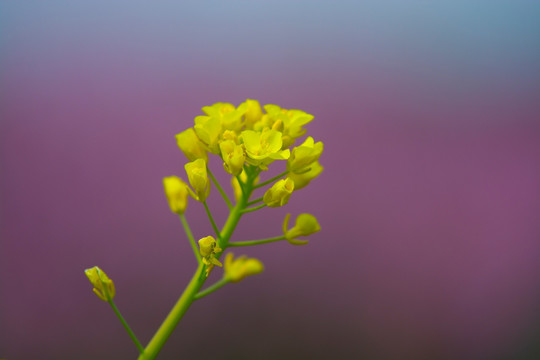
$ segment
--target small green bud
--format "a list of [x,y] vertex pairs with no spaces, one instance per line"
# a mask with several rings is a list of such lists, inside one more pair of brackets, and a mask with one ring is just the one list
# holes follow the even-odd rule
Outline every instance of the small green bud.
[[113,282],[99,267],[95,266],[85,270],[85,274],[93,286],[93,290],[96,295],[101,299],[108,302],[114,298],[115,294],[115,287]]

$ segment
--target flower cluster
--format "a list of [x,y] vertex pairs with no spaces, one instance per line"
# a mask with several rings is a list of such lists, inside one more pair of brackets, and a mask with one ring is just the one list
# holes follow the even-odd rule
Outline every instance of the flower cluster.
[[[177,144],[189,161],[184,167],[188,181],[176,176],[164,177],[163,182],[165,194],[171,211],[179,216],[197,261],[197,270],[177,303],[146,348],[142,346],[119,312],[114,303],[115,285],[99,267],[84,270],[97,296],[110,304],[134,342],[140,353],[139,360],[151,360],[155,358],[172,331],[192,302],[209,294],[229,283],[237,283],[248,277],[263,272],[264,266],[260,260],[243,255],[236,257],[230,252],[226,254],[223,265],[219,259],[228,248],[267,244],[276,241],[285,241],[294,245],[302,245],[308,242],[297,238],[311,235],[321,230],[317,220],[312,214],[303,213],[297,216],[293,227],[289,227],[290,213],[285,216],[282,231],[276,236],[257,240],[241,241],[231,241],[234,231],[242,216],[263,208],[273,208],[285,206],[296,191],[305,187],[324,170],[319,161],[324,148],[323,143],[310,136],[300,140],[306,133],[305,126],[313,120],[313,116],[301,110],[283,108],[270,104],[263,106],[256,100],[249,99],[237,106],[227,103],[217,103],[202,108],[204,115],[196,116],[192,127],[176,135]],[[203,237],[197,242],[185,216],[189,197],[203,204],[214,234]],[[222,228],[218,228],[207,202],[212,186],[220,193],[229,209],[229,214]],[[209,157],[212,153],[220,158],[225,172],[230,175],[234,194],[235,204],[229,197],[209,168]],[[223,267],[222,279],[203,289],[204,284],[211,272],[216,266]],[[272,164],[281,161],[284,171],[275,176],[263,176]],[[252,197],[257,191],[260,195]]]
[[[322,172],[323,168],[318,161],[323,151],[323,142],[317,142],[310,136],[295,147],[296,141],[306,133],[305,126],[313,120],[313,116],[301,110],[286,109],[270,104],[263,106],[256,100],[249,99],[236,107],[229,103],[217,103],[202,108],[204,115],[195,117],[193,126],[176,135],[177,144],[190,162],[184,165],[189,184],[176,176],[166,177],[163,182],[169,205],[172,211],[181,215],[185,212],[189,196],[205,204],[211,189],[208,165],[209,153],[221,157],[224,170],[232,176],[231,180],[237,202],[243,199],[245,206],[252,191],[262,185],[270,185],[259,200],[264,203],[254,209],[264,206],[271,207],[280,207],[287,204],[293,192],[305,187]],[[319,230],[317,221],[312,215],[303,214],[298,217],[296,226],[290,230],[286,229],[289,217],[285,218],[283,238],[292,244],[304,244],[308,241],[297,240],[296,237],[308,235]],[[216,255],[226,245],[209,236],[199,240],[202,260],[207,267],[207,275],[215,265],[222,266]],[[286,172],[258,186],[260,173],[268,168],[274,161],[286,161]],[[204,255],[201,242],[213,245],[212,252]],[[306,223],[310,223],[310,231],[305,231]]]
[[197,116],[194,121],[194,126],[176,135],[177,144],[191,163],[186,164],[186,171],[196,199],[203,202],[209,194],[210,187],[204,164],[208,163],[208,154],[214,154],[222,158],[225,171],[234,176],[242,175],[247,165],[265,171],[272,162],[282,160],[287,161],[287,176],[273,185],[264,196],[264,203],[270,207],[282,206],[286,204],[292,192],[304,187],[321,173],[323,169],[318,160],[323,151],[323,143],[314,141],[313,137],[308,137],[302,144],[293,147],[298,138],[306,133],[305,125],[312,121],[313,116],[301,110],[286,109],[270,104],[262,107],[257,100],[248,99],[237,107],[229,103],[218,103],[201,108],[205,115]]

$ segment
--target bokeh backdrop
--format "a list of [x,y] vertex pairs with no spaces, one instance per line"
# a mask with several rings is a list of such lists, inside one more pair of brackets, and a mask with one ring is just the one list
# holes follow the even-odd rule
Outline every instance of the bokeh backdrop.
[[[116,281],[118,306],[143,342],[148,341],[179,296],[196,265],[177,217],[170,213],[162,189],[161,178],[175,174],[185,177],[183,166],[186,161],[173,136],[191,125],[201,107],[216,102],[240,103],[248,97],[315,114],[307,130],[317,140],[325,141],[324,173],[307,188],[294,194],[288,206],[249,214],[239,224],[236,241],[277,235],[285,213],[312,212],[323,226],[306,247],[295,247],[285,243],[240,249],[263,260],[266,272],[229,286],[193,305],[161,353],[161,359],[539,359],[540,331],[540,3],[533,1],[485,1],[326,1],[39,2],[7,1],[0,3],[0,153],[1,157],[0,356],[9,359],[135,359],[137,352],[109,307],[95,296],[82,270],[98,264]],[[186,214],[197,238],[212,231],[200,205],[192,201]],[[221,223],[226,209],[214,188],[209,205]],[[220,180],[226,184],[225,173],[215,164]]]

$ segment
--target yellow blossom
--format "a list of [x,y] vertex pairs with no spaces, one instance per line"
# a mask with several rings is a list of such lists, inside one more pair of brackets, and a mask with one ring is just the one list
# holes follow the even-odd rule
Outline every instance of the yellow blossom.
[[115,295],[115,287],[113,281],[107,276],[105,272],[95,265],[94,267],[85,270],[85,274],[93,286],[93,290],[96,295],[102,300],[107,302],[112,301]]
[[281,150],[282,144],[281,133],[274,130],[267,130],[260,132],[250,130],[246,130],[241,133],[243,143],[245,146],[247,156],[246,160],[249,164],[261,167],[263,170],[267,170],[267,165],[276,160],[285,160],[289,158],[290,154],[289,149]]
[[234,259],[233,253],[227,253],[224,263],[224,277],[229,281],[235,283],[240,281],[244,279],[245,277],[258,274],[264,270],[264,266],[260,260],[253,258],[248,258],[245,256],[241,256]]
[[288,110],[272,104],[269,104],[264,106],[268,116],[275,122],[279,120],[283,121],[283,147],[284,149],[294,144],[296,138],[303,136],[306,130],[302,127],[313,120],[314,116],[301,110],[292,109]]
[[273,184],[273,186],[264,193],[263,199],[264,203],[269,207],[279,207],[287,204],[290,197],[294,189],[294,183],[291,179],[287,178],[288,179],[282,179]]
[[287,177],[294,182],[294,190],[296,191],[301,189],[308,185],[313,179],[320,175],[324,168],[320,165],[318,161],[316,161],[310,165],[308,171],[298,174],[290,172]]
[[208,156],[203,143],[199,139],[193,128],[188,128],[188,129],[180,133],[175,136],[179,147],[188,159],[188,160],[193,161],[200,158],[208,162]]
[[216,103],[211,106],[206,106],[202,108],[203,112],[209,116],[209,117],[218,119],[221,126],[224,130],[231,130],[236,132],[240,131],[243,125],[242,118],[246,112],[248,105],[247,103],[242,103],[236,109],[233,104],[227,103]]
[[314,162],[318,160],[323,151],[323,143],[319,141],[320,142],[314,143],[313,137],[308,137],[301,145],[294,148],[293,149],[287,163],[287,169],[292,172],[296,173],[301,172]]
[[185,167],[189,182],[193,188],[196,194],[198,201],[204,202],[208,196],[210,192],[210,183],[209,179],[207,175],[206,163],[203,159],[198,159],[194,161],[186,164]]
[[296,237],[303,236],[308,236],[321,230],[316,218],[312,214],[304,213],[299,215],[296,219],[295,225],[292,229],[288,229],[288,225],[291,214],[287,214],[284,220],[283,225],[283,229],[284,235],[288,242],[294,245],[302,245],[307,243],[307,240],[297,240]]
[[181,179],[175,176],[171,176],[163,178],[163,183],[165,192],[171,211],[175,213],[182,214],[185,212],[188,202],[188,198],[189,188],[187,184]]

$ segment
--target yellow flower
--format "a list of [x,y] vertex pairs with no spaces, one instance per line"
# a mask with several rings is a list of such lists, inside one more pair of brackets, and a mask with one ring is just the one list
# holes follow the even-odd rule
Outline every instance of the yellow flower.
[[237,109],[231,103],[216,103],[211,106],[206,106],[202,108],[203,112],[209,116],[209,117],[218,119],[220,124],[223,129],[230,130],[237,132],[240,131],[243,125],[242,118],[246,112],[248,108],[248,104],[244,103],[240,104]]
[[188,202],[188,197],[189,189],[187,184],[181,179],[175,176],[171,176],[163,178],[163,183],[165,192],[171,211],[178,214],[182,214],[185,212]]
[[264,105],[264,107],[269,117],[275,121],[280,120],[283,122],[283,147],[284,149],[294,144],[296,138],[303,136],[307,130],[302,127],[313,120],[314,116],[303,111],[294,109],[287,110],[272,104]]
[[208,237],[203,238],[198,241],[199,245],[200,253],[201,254],[203,263],[207,266],[206,271],[206,275],[207,277],[215,265],[222,267],[221,262],[215,258],[215,255],[221,252],[222,250],[218,245],[215,239],[211,236],[206,236]]
[[287,214],[284,220],[283,225],[283,229],[284,235],[288,242],[294,245],[302,245],[307,243],[307,240],[297,240],[296,237],[303,236],[307,236],[317,232],[321,229],[318,223],[316,218],[312,215],[307,213],[303,213],[296,218],[296,222],[294,227],[288,230],[288,225],[291,214]]
[[292,172],[299,172],[318,160],[323,151],[323,143],[319,141],[320,142],[314,143],[313,137],[308,137],[301,145],[294,148],[293,149],[287,163],[287,169]]
[[273,186],[264,193],[263,199],[264,203],[269,207],[279,207],[287,204],[290,197],[294,189],[294,181],[288,178],[286,179],[282,179],[273,184]]
[[246,156],[245,154],[243,145],[238,145],[232,140],[225,140],[220,143],[220,148],[222,157],[224,161],[224,167],[225,171],[231,174],[236,176],[242,172]]
[[193,128],[188,128],[188,129],[180,133],[175,136],[179,147],[188,159],[188,160],[193,161],[200,158],[205,160],[205,162],[208,162],[208,156],[206,151],[204,145],[197,136]]
[[210,183],[209,179],[207,175],[206,163],[203,159],[198,159],[185,165],[185,169],[188,176],[189,182],[193,188],[197,196],[196,200],[203,202],[208,196],[210,192]]
[[260,167],[264,170],[267,170],[267,165],[275,160],[281,160],[288,159],[290,155],[290,151],[287,149],[281,151],[282,145],[281,133],[274,130],[267,130],[260,132],[250,130],[246,130],[241,133],[243,143],[245,146],[247,156],[246,160],[249,164]]
[[93,290],[96,295],[101,299],[108,302],[113,300],[115,293],[115,287],[113,281],[107,276],[105,272],[95,265],[94,267],[85,270],[85,274],[93,286]]
[[298,174],[292,172],[287,175],[288,179],[291,179],[294,183],[294,191],[299,190],[304,187],[308,185],[313,179],[320,175],[324,168],[320,165],[318,161],[316,161],[309,166],[309,169],[311,170]]
[[234,257],[232,253],[227,253],[224,263],[224,276],[228,281],[236,283],[244,279],[245,277],[258,274],[264,270],[264,266],[260,260],[253,258],[248,258],[245,256],[241,256],[234,259],[232,258]]

